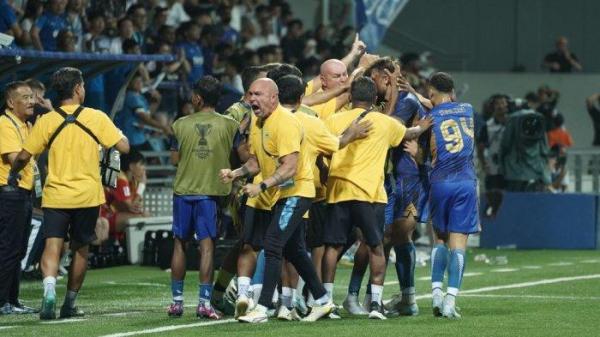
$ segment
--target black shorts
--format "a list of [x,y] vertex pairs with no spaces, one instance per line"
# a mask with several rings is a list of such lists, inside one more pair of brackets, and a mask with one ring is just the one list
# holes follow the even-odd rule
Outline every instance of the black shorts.
[[66,240],[70,240],[72,246],[85,246],[97,239],[95,229],[97,220],[99,216],[99,206],[94,207],[70,209],[43,208],[44,217],[42,225],[42,234],[44,239],[49,238],[62,238]]
[[309,217],[308,222],[306,239],[307,243],[307,247],[310,249],[318,247],[323,246],[323,241],[324,229],[327,219],[327,204],[323,202],[312,203],[309,213]]
[[259,250],[263,248],[263,242],[266,231],[272,219],[272,212],[264,210],[256,209],[252,207],[246,206],[244,213],[244,220],[242,234],[242,243],[251,245],[255,250]]
[[381,203],[372,203],[361,201],[345,201],[329,205],[327,226],[325,226],[324,231],[323,242],[328,245],[346,245],[350,237],[352,237],[355,227],[360,228],[365,241],[369,246],[374,247],[382,243],[385,218],[385,204]]

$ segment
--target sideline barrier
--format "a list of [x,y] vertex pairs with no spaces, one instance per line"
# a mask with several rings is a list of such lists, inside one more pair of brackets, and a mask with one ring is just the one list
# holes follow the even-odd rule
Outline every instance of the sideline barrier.
[[[599,220],[598,208],[599,196],[590,194],[560,194],[538,193],[514,193],[506,192],[495,218],[481,216],[482,230],[480,244],[481,248],[496,248],[507,247],[521,249],[600,249]],[[486,208],[482,198],[482,210]],[[480,214],[485,214],[481,210]]]

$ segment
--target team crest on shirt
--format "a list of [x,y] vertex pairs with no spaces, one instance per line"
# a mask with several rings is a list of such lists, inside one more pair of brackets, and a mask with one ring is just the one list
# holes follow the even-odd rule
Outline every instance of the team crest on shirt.
[[212,126],[211,124],[196,124],[195,126],[199,137],[198,148],[196,151],[197,156],[201,159],[205,159],[209,156],[212,151],[209,146],[207,138],[206,138],[210,133]]

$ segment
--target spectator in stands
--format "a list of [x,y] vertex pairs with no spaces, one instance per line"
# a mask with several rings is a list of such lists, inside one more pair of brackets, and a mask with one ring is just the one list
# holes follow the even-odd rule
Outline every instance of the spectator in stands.
[[168,10],[168,14],[166,24],[170,25],[175,27],[181,25],[181,24],[190,20],[190,17],[185,10],[183,4],[184,0],[169,0],[168,3],[170,4]]
[[20,26],[22,30],[21,40],[20,47],[24,49],[33,49],[33,46],[30,33],[32,28],[36,21],[42,14],[44,7],[43,3],[39,0],[28,0],[26,6],[24,14],[20,22]]
[[569,50],[568,46],[568,42],[567,37],[561,36],[556,39],[556,50],[553,52],[546,55],[544,59],[543,66],[551,72],[558,72],[562,73],[576,71],[581,71],[583,68],[576,55]]
[[573,146],[572,136],[564,126],[564,118],[562,114],[558,114],[553,118],[554,128],[547,133],[548,139],[548,145],[551,149],[555,146],[560,146],[562,150]]
[[565,192],[569,183],[568,178],[566,166],[566,160],[567,158],[565,153],[559,145],[554,145],[550,150],[548,161],[549,168],[551,177],[551,183],[549,186],[549,190],[554,193],[558,193]]
[[147,27],[147,12],[143,4],[135,4],[130,7],[127,11],[127,15],[131,20],[133,24],[134,31],[133,38],[138,44],[143,51],[145,47],[146,39],[144,35],[146,31]]
[[70,31],[74,34],[75,40],[75,51],[81,52],[83,48],[84,23],[85,13],[85,9],[83,5],[83,0],[69,0],[67,5],[66,18],[68,22],[68,26]]
[[154,9],[154,14],[152,24],[148,28],[146,32],[147,37],[154,43],[160,40],[159,30],[162,26],[167,24],[167,21],[169,12],[168,8],[159,6]]
[[600,93],[589,96],[586,100],[586,104],[588,112],[592,120],[593,126],[594,131],[593,146],[600,146]]
[[402,54],[400,59],[402,71],[404,76],[412,87],[419,92],[420,92],[424,89],[425,79],[420,76],[421,70],[420,56],[416,53],[411,53]]
[[88,31],[84,36],[84,42],[83,51],[87,52],[104,54],[105,53],[109,53],[111,45],[111,40],[104,34],[105,26],[105,19],[103,14],[99,13],[93,13],[88,16],[89,27]]
[[232,7],[227,4],[222,4],[218,10],[218,14],[220,18],[220,22],[219,29],[221,33],[220,42],[230,44],[236,46],[240,41],[241,37],[239,32],[231,26],[232,13]]
[[507,120],[508,106],[507,96],[499,94],[493,96],[489,99],[492,116],[487,122],[487,147],[484,152],[483,162],[481,163],[485,173],[485,186],[486,190],[500,190],[504,188],[504,179],[500,172],[499,162],[500,148]]
[[294,64],[305,57],[303,55],[306,44],[306,40],[304,36],[303,25],[302,21],[298,19],[294,19],[288,23],[287,30],[287,34],[282,38],[281,43],[281,47],[283,51],[283,58],[285,62]]
[[73,53],[71,52],[76,52],[76,41],[77,39],[74,33],[70,30],[64,29],[59,32],[56,39],[57,51],[64,52]]
[[122,130],[129,140],[132,149],[138,151],[149,151],[153,150],[146,136],[145,125],[159,129],[165,134],[170,134],[171,132],[169,127],[156,121],[151,114],[149,102],[142,93],[143,84],[142,75],[136,74],[132,79],[128,87],[123,108],[117,115],[115,119],[116,125]]
[[559,96],[560,96],[558,91],[550,88],[546,85],[543,85],[538,88],[538,92],[537,92],[539,104],[536,111],[542,114],[545,118],[545,124],[548,131],[554,128],[554,124],[553,120],[557,113],[556,107],[558,103]]
[[135,33],[133,23],[131,19],[127,17],[118,20],[118,36],[113,38],[111,41],[110,49],[110,53],[116,55],[123,54],[123,50],[122,46],[124,41],[129,39],[133,39],[134,31]]
[[273,33],[272,20],[268,17],[259,20],[260,28],[260,33],[252,37],[244,46],[249,49],[256,50],[264,46],[271,45],[279,45],[279,39],[276,34]]
[[195,23],[190,22],[183,24],[183,28],[185,40],[177,45],[177,49],[183,50],[186,57],[191,66],[191,70],[186,80],[190,83],[195,83],[205,74],[205,58],[203,49],[199,42],[200,38],[200,27]]
[[133,150],[128,154],[121,156],[121,171],[117,180],[117,185],[115,189],[105,188],[106,203],[101,208],[101,216],[108,220],[110,237],[119,240],[124,239],[124,232],[127,222],[130,218],[151,216],[143,210],[143,198],[147,180],[147,175],[145,165],[145,158],[140,152]]
[[130,1],[116,0],[90,0],[89,7],[89,12],[99,12],[103,13],[106,18],[117,18],[121,16],[127,10],[126,6],[131,3]]
[[57,36],[60,31],[68,28],[68,22],[65,15],[66,0],[50,0],[49,8],[38,18],[30,33],[32,42],[34,46],[37,50],[56,51],[57,49]]
[[0,33],[3,33],[11,35],[17,40],[20,40],[22,37],[23,31],[17,21],[17,17],[15,12],[13,8],[8,4],[7,0],[0,0]]

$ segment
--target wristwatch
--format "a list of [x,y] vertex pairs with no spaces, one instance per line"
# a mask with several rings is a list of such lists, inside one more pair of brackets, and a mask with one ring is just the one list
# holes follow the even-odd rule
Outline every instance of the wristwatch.
[[260,185],[259,185],[262,192],[266,191],[268,188],[268,186],[263,182],[261,182]]

